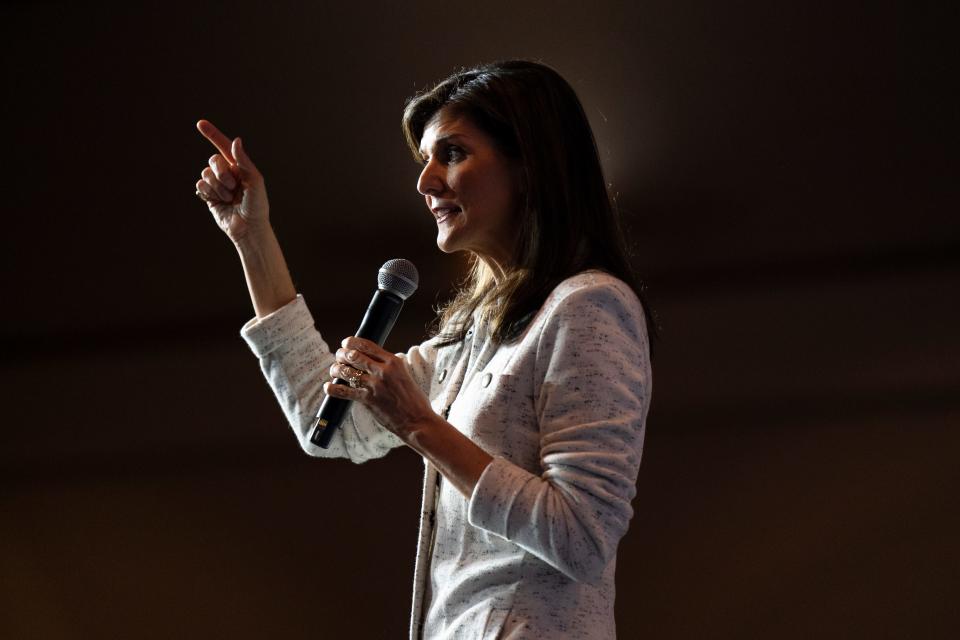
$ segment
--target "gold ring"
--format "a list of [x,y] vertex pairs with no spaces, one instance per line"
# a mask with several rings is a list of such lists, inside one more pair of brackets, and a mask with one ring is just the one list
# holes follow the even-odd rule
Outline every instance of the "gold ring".
[[351,368],[355,373],[348,377],[344,378],[352,388],[360,388],[359,382],[365,372],[352,367]]

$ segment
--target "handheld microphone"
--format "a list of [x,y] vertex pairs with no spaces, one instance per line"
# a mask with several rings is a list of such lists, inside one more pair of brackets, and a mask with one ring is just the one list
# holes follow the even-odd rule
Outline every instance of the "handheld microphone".
[[[373,296],[358,330],[355,335],[382,345],[394,325],[405,300],[413,294],[418,286],[419,276],[416,268],[410,261],[403,259],[392,259],[383,264],[378,273],[378,289]],[[312,428],[311,443],[326,449],[349,408],[351,401],[331,396],[327,396],[322,403]],[[333,384],[349,385],[347,381],[334,377]]]

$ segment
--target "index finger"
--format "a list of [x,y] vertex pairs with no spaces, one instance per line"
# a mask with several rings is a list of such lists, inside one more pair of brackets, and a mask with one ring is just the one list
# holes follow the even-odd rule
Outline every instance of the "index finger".
[[346,337],[342,342],[341,346],[346,349],[354,349],[374,358],[378,360],[383,360],[392,355],[374,342],[366,339],[354,336]]
[[220,131],[217,127],[207,120],[202,119],[197,122],[197,128],[203,136],[215,146],[228,162],[235,165],[236,161],[231,151],[231,140]]

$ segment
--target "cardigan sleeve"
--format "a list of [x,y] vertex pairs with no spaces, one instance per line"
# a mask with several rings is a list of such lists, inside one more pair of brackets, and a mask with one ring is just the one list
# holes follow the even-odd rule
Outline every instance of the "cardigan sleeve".
[[[345,457],[356,463],[383,456],[390,450],[404,444],[400,438],[380,425],[365,407],[355,402],[326,450],[314,445],[308,440],[316,414],[324,398],[323,384],[330,379],[329,369],[336,358],[314,326],[314,320],[302,296],[298,295],[296,299],[265,317],[249,321],[241,330],[241,334],[260,362],[261,368],[302,448],[310,455],[322,457]],[[435,350],[427,343],[401,355],[418,385],[428,393]]]
[[576,289],[557,303],[544,324],[537,347],[534,401],[539,422],[541,475],[536,475],[502,457],[495,457],[482,474],[468,503],[470,523],[514,542],[574,580],[592,582],[601,579],[630,521],[652,387],[648,340],[642,307],[633,292],[620,282],[608,280]]

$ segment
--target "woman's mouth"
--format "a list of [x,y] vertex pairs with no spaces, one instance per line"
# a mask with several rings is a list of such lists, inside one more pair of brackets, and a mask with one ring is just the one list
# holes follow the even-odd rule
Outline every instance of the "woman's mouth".
[[436,218],[437,223],[440,224],[462,211],[459,207],[438,207],[433,209],[433,212]]

